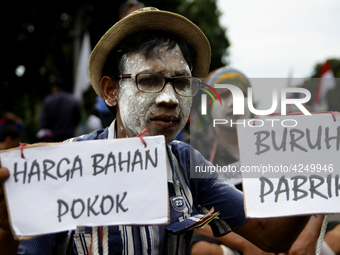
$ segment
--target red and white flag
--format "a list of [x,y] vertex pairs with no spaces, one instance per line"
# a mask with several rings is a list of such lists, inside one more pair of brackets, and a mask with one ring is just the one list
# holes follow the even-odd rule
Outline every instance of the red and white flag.
[[314,105],[318,111],[323,110],[325,111],[328,110],[327,95],[328,90],[335,88],[336,84],[333,72],[331,68],[328,59],[323,65],[321,71],[320,79],[319,79],[317,88],[316,93],[313,100],[314,104]]

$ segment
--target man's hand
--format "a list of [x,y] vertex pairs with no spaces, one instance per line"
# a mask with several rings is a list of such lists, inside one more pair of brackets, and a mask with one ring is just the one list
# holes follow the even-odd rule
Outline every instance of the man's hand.
[[16,255],[18,251],[18,247],[19,241],[14,239],[10,231],[5,230],[0,228],[0,253],[4,255]]
[[7,207],[5,197],[4,198],[3,182],[8,179],[9,175],[9,172],[7,168],[0,167],[0,228],[10,231],[10,226],[7,211]]
[[274,218],[262,219],[251,219],[246,223],[242,226],[232,231],[242,236],[254,244],[261,249],[265,251],[270,252],[283,253],[289,251],[289,250],[298,236],[304,228],[308,221],[310,217],[308,216],[297,216],[293,217]]
[[292,255],[314,255],[316,250],[316,245],[321,229],[324,217],[324,215],[318,215],[316,216],[312,216],[306,226],[292,246],[288,253],[281,253],[278,255],[283,255],[287,254]]
[[248,241],[249,242],[249,246],[244,248],[244,250],[242,252],[243,255],[275,255],[275,253],[269,253],[264,251],[260,249],[259,248]]
[[223,237],[219,237],[218,240],[223,244],[228,247],[236,250],[242,252],[243,255],[275,255],[275,253],[269,253],[262,250],[244,238],[237,234],[233,232],[231,232]]
[[[205,235],[211,238],[217,239],[220,243],[229,248],[240,252],[244,255],[276,255],[273,253],[268,253],[263,251],[259,248],[241,236],[233,232],[231,232],[223,236],[218,238],[214,237],[210,226],[208,225],[201,229],[195,229],[194,232],[202,235]],[[216,251],[222,249],[217,244],[205,242],[206,241],[202,241],[194,244],[193,246],[199,243],[200,245],[194,248],[196,250],[190,254],[207,254],[207,250],[208,248],[210,253],[212,250]],[[219,254],[217,253],[211,253],[214,254]]]
[[3,254],[12,255],[17,254],[19,241],[15,240],[11,232],[8,215],[7,212],[7,207],[5,198],[4,193],[3,184],[9,177],[9,172],[7,168],[0,167],[0,248],[1,254]]
[[294,243],[288,253],[279,253],[279,255],[287,255],[285,254],[294,255],[314,255],[316,250],[315,249],[316,241],[312,240],[313,239],[308,239],[301,237],[301,238],[299,237]]

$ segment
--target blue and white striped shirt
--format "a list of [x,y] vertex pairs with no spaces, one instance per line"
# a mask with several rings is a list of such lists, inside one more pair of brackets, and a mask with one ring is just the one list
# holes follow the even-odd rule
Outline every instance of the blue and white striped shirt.
[[[211,166],[211,163],[204,159],[201,154],[187,144],[177,141],[173,141],[167,145],[168,160],[168,189],[170,209],[170,224],[166,226],[114,226],[104,227],[102,231],[103,241],[93,242],[100,239],[100,229],[87,227],[82,229],[62,233],[46,235],[20,242],[18,254],[46,255],[51,254],[90,254],[90,245],[92,254],[122,254],[127,255],[134,254],[138,255],[167,254],[189,254],[192,230],[179,235],[175,235],[178,231],[194,223],[199,214],[205,213],[213,207],[216,211],[220,212],[219,218],[214,220],[210,224],[216,237],[221,236],[242,225],[247,221],[244,214],[243,194],[232,186],[228,185],[224,180],[216,178],[190,178],[190,166]],[[109,127],[102,130],[97,130],[87,135],[71,139],[70,141],[79,141],[115,138],[115,121]],[[180,202],[181,207],[175,203]]]

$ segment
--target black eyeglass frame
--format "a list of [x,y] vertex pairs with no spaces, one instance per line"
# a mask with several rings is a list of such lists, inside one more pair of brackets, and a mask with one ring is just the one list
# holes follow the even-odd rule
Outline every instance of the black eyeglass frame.
[[[179,95],[185,97],[192,97],[196,95],[200,87],[203,87],[203,85],[202,81],[198,78],[190,76],[182,76],[170,77],[166,77],[160,74],[156,73],[138,73],[136,74],[124,74],[118,75],[118,78],[121,79],[126,79],[130,78],[134,80],[137,88],[140,91],[146,93],[158,93],[162,91],[167,83],[173,84],[172,85],[173,87],[175,92]],[[148,91],[144,91],[139,88],[137,80],[138,75],[140,75],[141,74],[146,74],[160,76],[164,78],[164,83],[162,87],[159,91],[152,92]],[[199,86],[197,86],[197,88],[194,94],[189,96],[187,95],[183,95],[179,93],[178,92],[174,84],[176,79],[184,79],[182,78],[187,78],[194,79],[198,82]]]

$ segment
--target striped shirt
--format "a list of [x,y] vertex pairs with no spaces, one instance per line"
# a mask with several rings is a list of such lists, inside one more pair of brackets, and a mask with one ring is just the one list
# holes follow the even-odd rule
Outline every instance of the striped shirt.
[[[51,254],[100,254],[107,255],[116,254],[131,255],[176,254],[180,255],[189,253],[192,231],[176,234],[199,219],[214,206],[215,211],[220,212],[219,218],[213,220],[210,224],[215,236],[221,236],[242,225],[247,221],[244,214],[243,195],[233,186],[228,185],[225,181],[209,174],[209,178],[195,175],[200,178],[190,178],[190,169],[194,171],[195,166],[208,167],[212,164],[204,159],[199,152],[183,142],[173,141],[167,145],[168,164],[168,189],[170,209],[170,224],[166,226],[113,226],[96,228],[86,227],[67,232],[45,235],[20,242],[18,254],[46,255]],[[89,134],[74,138],[69,141],[80,141],[104,139],[115,139],[115,121],[110,126],[102,130],[97,130]]]

